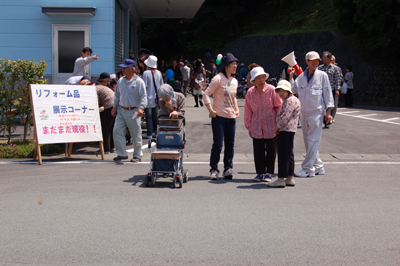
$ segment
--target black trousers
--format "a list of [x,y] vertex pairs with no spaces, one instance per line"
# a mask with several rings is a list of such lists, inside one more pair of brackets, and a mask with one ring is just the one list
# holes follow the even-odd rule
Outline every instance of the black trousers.
[[353,98],[352,93],[353,89],[347,89],[347,93],[345,95],[345,106],[348,107],[352,107],[353,103]]
[[294,176],[294,156],[293,149],[295,132],[280,131],[279,133],[278,148],[278,177],[282,178],[286,178],[289,176]]
[[111,114],[112,107],[108,109],[106,109],[100,113],[100,117],[102,130],[103,140],[104,151],[107,152],[114,148],[113,134],[113,130],[115,121],[115,116],[114,118]]
[[257,139],[253,138],[253,145],[254,159],[256,171],[257,174],[266,174],[264,173],[274,174],[275,161],[276,157],[277,147],[277,137],[270,139]]

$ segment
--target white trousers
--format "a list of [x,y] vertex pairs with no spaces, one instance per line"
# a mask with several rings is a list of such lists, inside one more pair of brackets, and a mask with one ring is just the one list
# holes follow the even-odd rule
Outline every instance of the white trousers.
[[128,128],[133,142],[134,152],[133,157],[142,158],[143,155],[142,150],[142,132],[140,124],[141,122],[141,117],[137,117],[134,119],[131,118],[138,109],[137,107],[133,110],[125,110],[119,106],[117,110],[117,115],[114,126],[113,135],[114,139],[114,143],[118,156],[127,156],[126,149],[126,137],[125,139],[126,132],[126,128]]
[[301,122],[303,135],[306,151],[306,156],[302,164],[302,168],[305,172],[310,173],[314,173],[318,169],[323,168],[323,163],[319,156],[319,147],[321,139],[324,114],[320,113],[321,114],[315,114],[311,115],[301,114]]

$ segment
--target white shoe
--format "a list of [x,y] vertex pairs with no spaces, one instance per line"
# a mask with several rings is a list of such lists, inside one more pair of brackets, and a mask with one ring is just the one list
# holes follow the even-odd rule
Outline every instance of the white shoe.
[[301,171],[295,173],[295,176],[300,177],[314,177],[315,175],[315,173],[308,173],[304,170],[301,170]]
[[325,171],[323,167],[322,168],[316,169],[315,174],[316,175],[324,175],[325,173]]

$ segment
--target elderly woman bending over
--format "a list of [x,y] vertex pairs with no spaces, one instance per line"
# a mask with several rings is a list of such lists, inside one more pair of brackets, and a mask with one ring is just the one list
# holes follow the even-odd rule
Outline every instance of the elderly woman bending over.
[[176,92],[174,92],[173,88],[168,84],[162,84],[158,90],[158,95],[160,99],[159,106],[160,106],[159,115],[166,115],[168,114],[171,119],[177,118],[179,114],[180,115],[184,116],[185,112],[185,97],[182,93]]

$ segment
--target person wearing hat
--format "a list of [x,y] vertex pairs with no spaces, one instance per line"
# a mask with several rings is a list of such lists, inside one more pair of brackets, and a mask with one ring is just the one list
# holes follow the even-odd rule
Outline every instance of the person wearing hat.
[[240,69],[240,76],[244,78],[246,78],[248,73],[248,72],[244,64],[245,63],[242,63],[239,65]]
[[268,183],[267,186],[272,187],[283,188],[286,186],[295,186],[294,175],[294,157],[293,148],[295,132],[297,131],[297,124],[299,119],[300,107],[300,101],[292,94],[291,85],[287,80],[282,80],[277,83],[276,91],[277,93],[283,101],[282,105],[277,115],[277,125],[273,130],[274,134],[279,134],[278,143],[278,179],[272,183]]
[[126,128],[128,128],[133,142],[134,152],[131,162],[140,162],[143,155],[142,150],[142,139],[141,118],[147,105],[147,94],[145,84],[143,80],[139,76],[135,74],[135,62],[131,59],[125,59],[124,63],[119,65],[122,69],[124,76],[118,80],[115,91],[113,107],[111,114],[116,117],[113,134],[115,146],[118,156],[114,158],[114,161],[120,161],[128,158],[126,151],[126,140],[125,136],[126,132]]
[[182,74],[183,91],[182,92],[186,98],[188,85],[190,78],[190,68],[188,67],[189,61],[187,60],[184,61],[184,66],[180,69]]
[[[224,168],[223,177],[226,179],[232,179],[233,175],[233,167],[234,145],[236,122],[236,118],[239,117],[239,111],[236,94],[238,82],[232,75],[237,71],[238,60],[233,54],[227,53],[222,59],[221,65],[223,70],[212,79],[209,86],[204,93],[204,102],[209,112],[209,117],[213,119],[211,121],[213,136],[213,143],[210,158],[210,180],[218,180],[218,173],[219,175],[218,165],[223,144],[225,144],[224,151]],[[210,95],[213,95],[213,104],[211,104]]]
[[157,68],[157,57],[151,54],[144,62],[148,69],[148,70],[144,71],[142,78],[145,84],[147,93],[147,106],[145,110],[147,131],[147,135],[142,138],[148,139],[156,137],[157,129],[157,125],[159,105],[158,106],[159,99],[157,91],[163,83],[164,85],[162,74]]
[[270,182],[272,174],[274,174],[277,145],[277,140],[276,133],[273,132],[273,129],[276,125],[276,116],[281,106],[282,101],[276,92],[274,86],[266,83],[269,75],[264,70],[261,66],[252,68],[251,73],[251,80],[255,85],[248,90],[245,100],[244,123],[253,141],[254,162],[257,175],[255,176],[253,180],[259,182],[261,181]]
[[255,63],[253,63],[249,65],[248,68],[249,69],[248,73],[246,77],[246,80],[247,88],[250,88],[252,85],[250,79],[251,81],[251,74],[250,74],[252,69],[255,67],[258,67],[259,65]]
[[[103,138],[104,153],[108,154],[111,152],[115,152],[113,137],[113,129],[115,121],[115,117],[110,114],[112,110],[114,101],[114,91],[108,87],[108,83],[112,80],[109,74],[105,72],[102,72],[97,80],[99,85],[96,85],[96,89],[98,98],[99,107],[104,109],[100,114],[101,125]],[[100,154],[100,149],[94,153]]]
[[305,60],[308,67],[303,73],[299,75],[297,79],[293,81],[294,68],[290,73],[290,81],[293,93],[297,93],[301,104],[301,121],[304,143],[305,141],[306,152],[306,156],[302,164],[302,170],[295,173],[295,176],[304,177],[313,177],[316,175],[323,175],[325,172],[322,161],[319,156],[319,146],[321,141],[324,116],[326,110],[326,114],[325,121],[328,123],[332,120],[331,111],[334,106],[334,101],[328,76],[325,72],[318,69],[318,66],[321,59],[318,53],[314,51],[306,53]]

